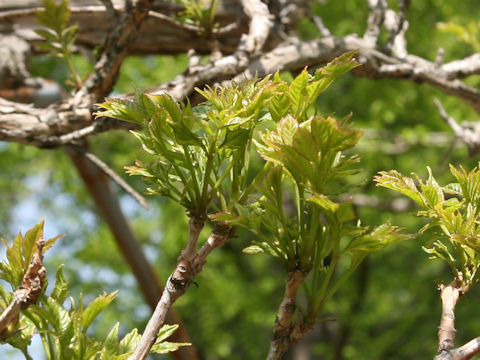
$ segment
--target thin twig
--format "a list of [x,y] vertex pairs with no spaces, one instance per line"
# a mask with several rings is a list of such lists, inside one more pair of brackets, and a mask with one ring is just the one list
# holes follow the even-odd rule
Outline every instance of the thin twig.
[[450,127],[458,138],[462,140],[468,148],[469,154],[472,158],[477,155],[480,151],[480,122],[469,122],[464,125],[460,125],[453,117],[449,115],[443,107],[440,101],[435,97],[434,102],[440,115]]
[[146,209],[149,209],[149,206],[145,198],[136,191],[126,182],[113,170],[105,163],[95,155],[87,150],[83,147],[76,145],[66,145],[76,151],[81,153],[93,164],[97,167],[108,176],[123,189],[130,195],[141,205]]
[[[150,17],[159,19],[166,22],[174,27],[192,32],[193,33],[198,33],[203,29],[200,27],[195,25],[182,23],[178,21],[172,17],[150,9],[148,16]],[[220,35],[224,35],[229,33],[238,29],[239,25],[238,23],[234,22],[218,28],[213,29],[211,33],[217,36]]]
[[101,0],[102,3],[105,7],[106,12],[105,16],[110,20],[112,20],[116,18],[117,16],[117,12],[111,0]]
[[464,136],[464,130],[453,117],[450,116],[446,111],[439,100],[436,98],[434,98],[433,101],[440,115],[450,127],[458,138],[463,138]]
[[319,30],[323,37],[328,37],[332,36],[331,32],[330,31],[325,25],[320,16],[313,16],[313,20],[315,24]]
[[117,16],[117,21],[113,22],[106,38],[104,47],[92,73],[85,82],[83,87],[76,92],[73,96],[74,104],[81,104],[89,103],[90,105],[101,100],[109,94],[117,80],[117,76],[124,59],[127,55],[128,49],[132,42],[143,20],[148,14],[154,0],[139,0],[135,2],[135,7],[130,0],[125,1],[125,11]]

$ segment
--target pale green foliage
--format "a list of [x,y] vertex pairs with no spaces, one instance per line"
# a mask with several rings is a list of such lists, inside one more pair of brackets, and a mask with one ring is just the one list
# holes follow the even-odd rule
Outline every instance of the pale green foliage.
[[437,239],[431,248],[422,248],[434,259],[443,259],[451,268],[456,280],[460,282],[466,291],[478,280],[478,270],[480,266],[480,228],[479,224],[480,210],[480,171],[477,167],[468,173],[463,167],[459,169],[450,165],[450,170],[457,182],[443,187],[439,185],[428,168],[429,176],[426,181],[419,179],[414,173],[412,177],[407,177],[394,170],[387,172],[381,172],[375,179],[379,185],[399,192],[409,197],[417,203],[421,209],[416,215],[429,219],[429,223],[420,230],[420,234],[430,228],[438,228],[441,232],[434,235]]
[[199,34],[208,38],[210,37],[215,25],[214,21],[215,15],[219,0],[174,0],[183,5],[185,9],[181,14],[180,20],[184,23],[194,25],[199,27]]
[[[118,335],[119,324],[114,325],[110,332],[102,342],[86,335],[89,327],[102,310],[106,308],[116,297],[118,293],[102,294],[85,307],[81,298],[78,302],[71,298],[67,299],[69,291],[67,282],[60,266],[57,271],[55,285],[50,295],[46,295],[46,285],[38,302],[21,311],[20,317],[1,334],[0,340],[9,344],[21,350],[27,359],[32,359],[28,353],[27,348],[35,334],[40,334],[47,359],[75,359],[82,360],[111,359],[121,360],[133,353],[141,337],[135,329],[119,340]],[[12,245],[7,246],[7,262],[0,263],[0,278],[9,283],[13,291],[17,290],[36,249],[36,242],[43,237],[43,221],[27,232],[25,236],[19,234],[15,239]],[[165,325],[161,330],[151,353],[163,353],[174,351],[187,344],[164,342],[179,325]],[[0,286],[0,308],[5,309],[12,300],[13,293]],[[52,246],[61,236],[45,241],[44,251]]]
[[459,40],[471,46],[476,53],[480,51],[480,22],[470,22],[466,25],[462,25],[451,22],[445,23],[441,22],[437,24],[437,28],[441,31],[451,33],[457,36]]
[[46,27],[46,29],[37,29],[34,31],[46,41],[36,45],[56,56],[64,58],[73,77],[74,84],[78,89],[81,85],[81,81],[73,64],[71,56],[78,28],[77,25],[68,26],[71,11],[68,5],[68,0],[64,0],[57,6],[53,0],[44,0],[44,10],[36,10],[37,22]]
[[[28,230],[24,237],[20,232],[15,238],[12,244],[10,246],[3,238],[2,240],[6,248],[7,261],[2,261],[0,264],[0,278],[6,281],[10,284],[13,291],[18,289],[31,261],[34,254],[37,250],[37,241],[43,237],[43,222]],[[50,248],[55,242],[64,235],[60,235],[56,237],[45,241],[45,244],[42,251],[44,252]]]
[[[280,259],[288,271],[298,270],[312,274],[305,285],[308,300],[306,313],[307,321],[312,322],[325,303],[352,273],[368,253],[380,250],[389,243],[410,237],[398,233],[398,228],[385,224],[373,230],[350,224],[355,217],[352,202],[338,202],[337,195],[347,190],[340,187],[342,179],[358,171],[350,167],[358,162],[358,156],[342,153],[355,146],[362,133],[349,127],[347,119],[339,122],[330,116],[324,117],[316,114],[315,103],[318,97],[336,78],[358,65],[353,59],[354,51],[341,56],[311,75],[305,69],[290,83],[283,81],[278,73],[259,81],[255,80],[224,88],[197,90],[207,101],[192,108],[189,104],[179,105],[168,95],[138,95],[134,102],[112,99],[101,105],[105,110],[96,115],[113,117],[143,125],[143,131],[135,133],[145,150],[155,156],[153,163],[127,168],[130,174],[141,175],[151,187],[147,191],[171,198],[185,207],[192,216],[203,217],[207,215],[214,221],[222,221],[234,226],[241,226],[253,232],[260,239],[245,251],[252,253],[265,251]],[[256,155],[251,149],[252,142],[263,161],[263,168],[254,172],[250,167],[250,156]],[[344,274],[333,276],[338,262],[343,255],[351,258],[351,265]],[[294,204],[288,209],[283,203],[294,197]]]
[[199,217],[205,217],[207,210],[220,210],[227,211],[232,203],[244,195],[250,152],[251,140],[255,127],[261,120],[264,114],[262,110],[275,91],[275,85],[267,78],[259,82],[252,81],[224,89],[215,89],[197,90],[210,101],[193,108],[188,104],[179,106],[175,100],[167,94],[157,95],[138,95],[134,103],[118,99],[111,99],[100,106],[107,109],[96,114],[113,117],[143,125],[143,131],[133,133],[141,142],[144,150],[156,156],[156,160],[147,165],[139,163],[127,169],[129,174],[143,176],[147,183],[151,185],[148,192],[169,197],[183,205],[192,214]]

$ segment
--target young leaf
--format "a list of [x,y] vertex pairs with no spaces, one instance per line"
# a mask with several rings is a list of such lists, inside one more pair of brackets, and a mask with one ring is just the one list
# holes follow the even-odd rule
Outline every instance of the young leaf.
[[102,359],[107,359],[111,357],[112,356],[117,354],[119,350],[119,342],[118,337],[119,323],[117,322],[112,328],[108,334],[103,344],[102,355]]
[[248,141],[251,137],[251,133],[250,129],[246,129],[239,127],[239,128],[232,130],[227,129],[224,142],[219,146],[231,149],[244,149]]
[[399,232],[401,229],[388,223],[386,223],[377,227],[371,232],[352,239],[343,251],[352,253],[359,252],[363,252],[367,253],[376,252],[384,248],[391,243],[398,241],[413,239],[414,235],[403,234]]
[[56,277],[56,281],[55,286],[53,292],[52,290],[51,298],[55,300],[59,303],[62,304],[66,299],[68,295],[69,291],[68,287],[68,283],[65,278],[63,274],[63,265],[61,265],[57,270]]
[[85,334],[91,323],[102,310],[106,307],[114,300],[117,295],[117,291],[110,294],[104,294],[96,298],[93,302],[89,304],[87,308],[83,311],[81,319],[82,329]]
[[394,190],[403,194],[409,197],[423,208],[427,207],[426,201],[424,197],[418,190],[413,179],[408,177],[403,176],[402,174],[395,170],[392,170],[388,172],[383,171],[379,172],[380,175],[375,176],[373,180],[377,182],[377,186],[382,186]]
[[188,346],[192,344],[187,343],[177,343],[165,342],[166,339],[172,335],[174,331],[178,328],[178,325],[169,325],[165,324],[160,330],[157,336],[157,339],[151,350],[152,353],[157,353],[162,354],[178,350],[179,347],[184,346]]

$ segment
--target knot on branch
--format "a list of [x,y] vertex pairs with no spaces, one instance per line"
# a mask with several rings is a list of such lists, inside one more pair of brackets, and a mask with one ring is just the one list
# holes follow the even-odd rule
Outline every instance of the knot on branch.
[[171,286],[173,287],[168,289],[171,291],[180,292],[184,292],[193,280],[194,276],[194,272],[192,266],[190,262],[184,259],[180,259],[178,264],[175,270],[171,276],[168,282],[167,286]]
[[42,292],[46,275],[46,270],[43,264],[43,257],[42,250],[45,243],[41,237],[36,244],[36,251],[34,255],[18,290],[15,295],[19,300],[22,309],[26,309],[31,304],[36,303]]

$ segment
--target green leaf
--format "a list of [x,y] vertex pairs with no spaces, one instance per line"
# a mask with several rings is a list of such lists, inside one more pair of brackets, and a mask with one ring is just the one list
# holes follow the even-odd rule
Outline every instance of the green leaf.
[[311,131],[301,126],[306,123],[302,123],[298,128],[294,135],[292,143],[293,147],[296,151],[298,153],[310,161],[315,162],[318,160],[318,155],[319,149],[315,140],[312,135]]
[[340,205],[332,201],[326,196],[322,194],[316,194],[306,199],[308,201],[320,207],[321,209],[330,213],[334,213],[339,209]]
[[288,96],[286,94],[286,88],[282,87],[279,94],[273,96],[269,104],[269,108],[273,121],[278,122],[288,114],[291,106]]
[[432,248],[427,248],[422,246],[422,248],[427,254],[431,255],[429,259],[441,259],[445,261],[450,267],[453,271],[456,276],[456,272],[457,273],[455,265],[455,258],[450,252],[447,246],[440,241],[435,241]]
[[165,340],[169,337],[178,329],[178,325],[176,324],[172,325],[164,324],[157,335],[157,339],[156,341],[157,343],[161,342]]
[[291,82],[288,92],[288,97],[290,101],[293,106],[294,111],[298,111],[303,105],[305,101],[306,88],[308,81],[309,75],[306,68]]
[[112,328],[108,334],[103,344],[102,355],[102,359],[107,359],[112,356],[117,354],[119,349],[118,333],[119,327],[119,323],[117,322]]
[[434,178],[431,171],[430,167],[427,167],[428,172],[429,176],[426,184],[421,183],[420,186],[422,192],[430,208],[434,208],[438,204],[443,202],[444,198],[442,188],[438,184]]
[[91,323],[101,311],[105,308],[114,300],[118,293],[118,291],[108,294],[104,294],[98,297],[92,302],[88,306],[82,313],[81,322],[83,331],[85,334],[87,330]]
[[142,125],[146,121],[142,113],[138,111],[135,105],[132,101],[114,98],[110,98],[105,102],[96,105],[106,110],[98,111],[93,114],[97,117],[103,116],[115,118],[129,122]]
[[465,198],[466,201],[473,204],[478,207],[480,204],[480,170],[475,167],[472,171],[468,172],[462,167],[460,167],[460,170],[455,168],[454,166],[450,165],[450,170],[452,174],[457,180],[461,188],[461,192]]
[[55,336],[60,336],[65,333],[68,327],[71,326],[71,317],[68,311],[64,308],[51,297],[45,297],[42,301],[42,307],[35,307],[36,311],[49,325],[53,327]]
[[170,125],[174,132],[176,141],[181,145],[193,145],[205,148],[203,144],[201,139],[194,133],[187,128],[183,122],[178,123],[171,123]]
[[50,30],[46,29],[35,29],[34,31],[40,36],[48,40],[53,41],[58,41],[58,38],[56,34]]
[[424,197],[418,190],[413,179],[408,177],[403,176],[402,174],[395,170],[392,170],[388,172],[383,171],[378,173],[381,175],[375,176],[373,180],[377,182],[377,186],[385,187],[403,194],[410,198],[422,207],[426,209],[427,205]]
[[348,202],[343,202],[339,203],[339,207],[337,211],[335,212],[336,220],[340,223],[344,223],[355,219],[355,213],[353,205],[354,204],[350,201],[346,201]]
[[381,250],[391,243],[398,241],[413,239],[415,236],[400,233],[400,228],[393,226],[388,222],[377,227],[371,232],[367,234],[353,238],[343,251],[352,253],[359,252],[371,253]]
[[240,127],[232,130],[227,129],[224,141],[220,147],[223,147],[231,149],[242,149],[246,147],[247,143],[251,136],[251,132],[250,129],[245,129]]
[[59,303],[62,304],[66,299],[68,295],[69,291],[68,287],[68,283],[65,278],[63,274],[63,265],[62,263],[57,270],[56,277],[56,281],[54,289],[52,292],[51,297]]
[[139,333],[138,335],[138,330],[135,328],[124,336],[120,342],[119,345],[118,350],[119,354],[126,354],[135,350],[139,342],[141,337]]
[[169,325],[165,324],[160,330],[157,336],[157,339],[151,350],[151,353],[158,353],[162,354],[178,350],[179,347],[184,346],[188,346],[192,344],[186,343],[178,343],[164,342],[167,338],[171,336],[176,329],[179,328],[177,324],[173,325]]
[[169,115],[172,121],[179,124],[182,120],[182,114],[180,109],[177,103],[173,97],[167,94],[162,94],[160,95],[147,95],[151,101],[165,109],[165,110]]
[[27,231],[23,240],[22,241],[22,246],[21,250],[22,256],[22,265],[23,273],[26,271],[37,248],[36,244],[39,239],[43,237],[43,233],[44,221],[38,224],[31,229]]
[[154,344],[151,349],[150,353],[165,354],[171,352],[177,351],[180,347],[185,346],[189,346],[192,344],[188,343],[181,343],[165,342],[161,342],[163,343]]

